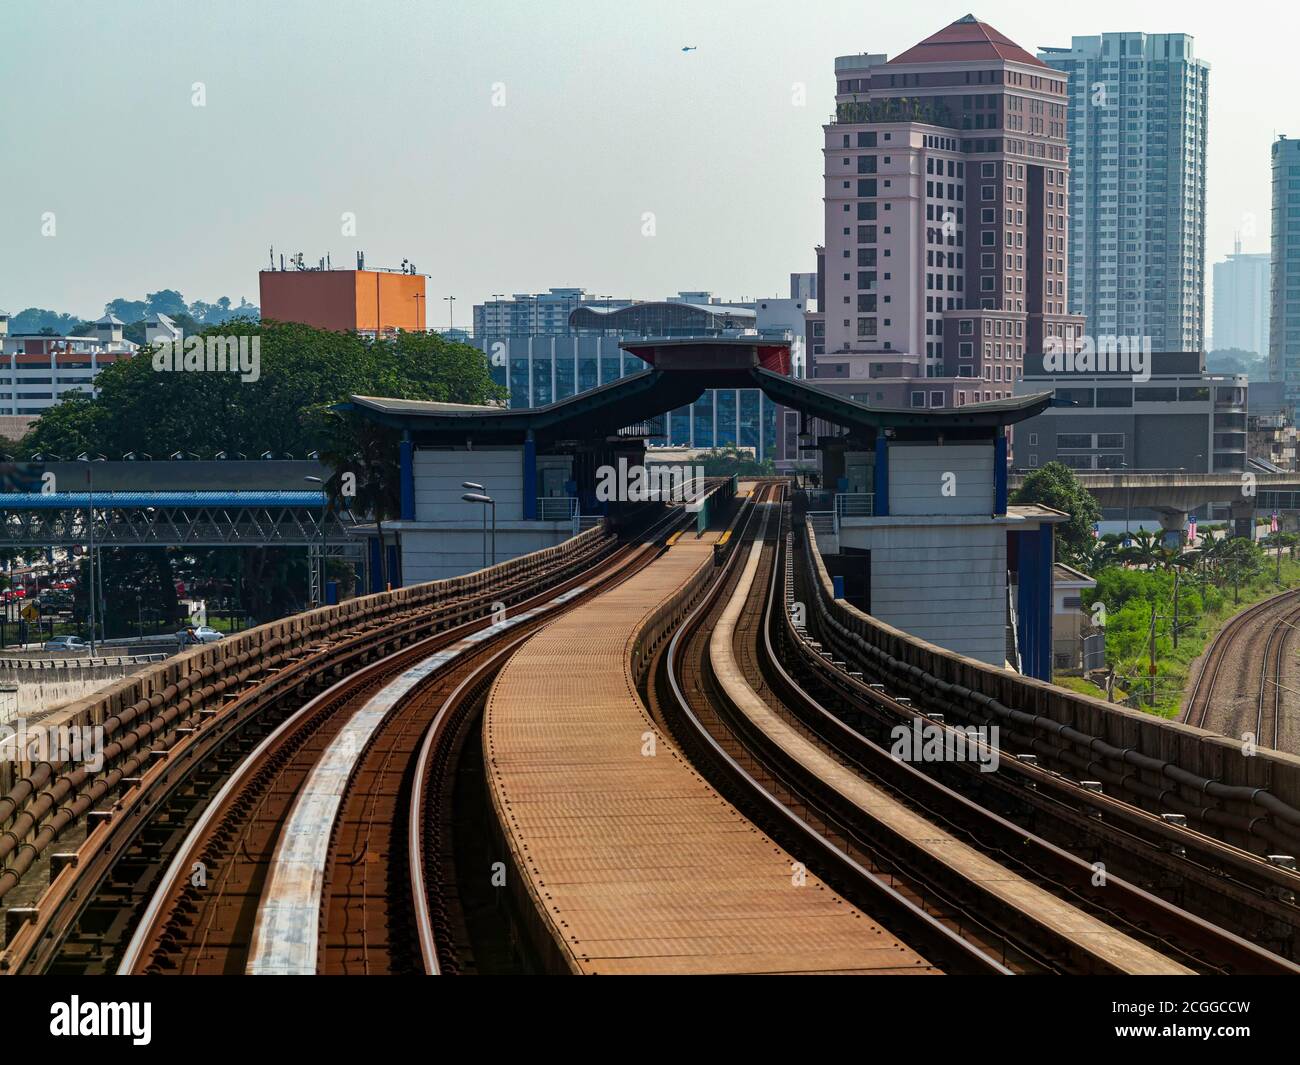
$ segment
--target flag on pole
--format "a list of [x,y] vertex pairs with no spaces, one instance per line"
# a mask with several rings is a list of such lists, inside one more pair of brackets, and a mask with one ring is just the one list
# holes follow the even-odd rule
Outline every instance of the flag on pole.
[[1274,511],[1271,516],[1271,523],[1270,530],[1273,534],[1279,532],[1278,514]]
[[1195,515],[1191,515],[1188,520],[1187,531],[1187,541],[1189,545],[1195,545],[1197,538],[1197,520]]

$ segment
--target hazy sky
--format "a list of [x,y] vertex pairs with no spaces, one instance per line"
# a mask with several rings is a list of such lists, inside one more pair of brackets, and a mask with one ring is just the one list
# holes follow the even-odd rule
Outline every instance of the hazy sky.
[[[257,277],[269,248],[350,267],[359,248],[375,266],[411,259],[429,276],[430,319],[446,322],[447,295],[456,295],[456,324],[469,324],[471,304],[491,295],[577,285],[595,293],[653,298],[684,289],[710,289],[729,299],[786,294],[789,272],[814,269],[813,247],[822,237],[821,128],[833,107],[833,57],[866,50],[894,55],[968,12],[966,7],[827,0],[470,0],[5,0],[0,16],[0,308],[46,307],[96,317],[108,299],[174,286],[193,299],[257,297]],[[1277,132],[1300,136],[1300,81],[1293,52],[1300,15],[1286,4],[1183,2],[1048,4],[987,0],[973,12],[1030,51],[1106,31],[1188,32],[1210,67],[1208,259],[1230,252],[1234,229],[1246,228],[1245,251],[1268,250],[1270,144]],[[356,215],[356,236],[341,233],[343,212]],[[193,107],[194,82],[203,82],[207,106]],[[42,236],[44,213],[53,211],[56,236]],[[654,236],[642,235],[644,213],[654,212]]]

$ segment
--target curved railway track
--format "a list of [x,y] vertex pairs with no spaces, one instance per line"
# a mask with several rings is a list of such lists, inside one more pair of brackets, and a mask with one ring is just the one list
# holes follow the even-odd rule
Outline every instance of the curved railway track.
[[[1202,972],[1300,972],[1294,964],[1119,877],[1105,876],[1099,889],[1094,865],[985,808],[889,754],[843,723],[788,674],[782,660],[809,654],[824,662],[822,650],[793,640],[780,655],[773,642],[778,594],[775,546],[764,549],[754,588],[768,584],[766,594],[749,598],[742,608],[736,645],[746,684],[763,698],[739,713],[736,676],[718,683],[708,656],[688,650],[681,688],[695,696],[695,714],[685,693],[678,701],[706,747],[713,744],[712,764],[731,761],[724,775],[753,789],[765,777],[769,797],[778,797],[841,853],[840,872],[852,860],[956,931],[970,948],[1019,972],[1193,971]],[[702,605],[681,630],[711,631],[718,642],[717,618]],[[907,822],[907,810],[944,828],[903,831],[888,826]],[[939,831],[952,833],[954,846],[927,849],[923,843]],[[982,873],[981,855],[993,856],[1010,873]],[[978,850],[958,862],[959,840],[969,840]],[[787,599],[793,601],[793,565],[787,554]],[[1004,881],[1018,877],[1024,886],[1007,891]],[[883,806],[886,822],[873,813]],[[715,591],[715,605],[726,598]]]
[[[465,626],[407,649],[348,678],[287,720],[230,779],[179,850],[152,898],[117,968],[123,973],[206,972],[377,974],[458,972],[471,963],[463,924],[456,910],[447,803],[460,741],[487,684],[520,642],[556,615],[644,566],[658,550],[652,543],[623,547],[592,572],[582,573],[520,605],[512,621]],[[216,873],[216,881],[195,885],[191,871],[199,864]]]
[[1233,616],[1214,638],[1204,656],[1190,692],[1181,719],[1187,723],[1239,739],[1250,733],[1258,745],[1300,754],[1300,728],[1287,722],[1286,704],[1297,702],[1285,681],[1289,652],[1295,645],[1293,634],[1300,623],[1300,588],[1264,600]]

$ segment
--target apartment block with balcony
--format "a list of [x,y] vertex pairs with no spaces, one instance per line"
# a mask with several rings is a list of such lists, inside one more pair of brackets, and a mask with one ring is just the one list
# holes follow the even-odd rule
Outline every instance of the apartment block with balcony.
[[836,114],[824,128],[825,232],[821,287],[826,356],[900,354],[917,357],[920,377],[972,377],[994,399],[1009,397],[1029,351],[1041,351],[1049,337],[1073,348],[1083,322],[1067,312],[1069,186],[1065,78],[991,27],[969,15],[892,59],[872,53],[836,59]]
[[1069,307],[1085,317],[1090,336],[1150,336],[1153,350],[1170,352],[1203,350],[1207,134],[1209,64],[1195,57],[1193,37],[1179,33],[1120,32],[1073,37],[1070,47],[1043,48],[1038,58],[1068,78],[1068,130],[1072,177],[1069,199]]
[[1283,383],[1286,404],[1292,419],[1300,396],[1300,142],[1283,136],[1272,145],[1271,301],[1270,308],[1269,357],[1270,381]]

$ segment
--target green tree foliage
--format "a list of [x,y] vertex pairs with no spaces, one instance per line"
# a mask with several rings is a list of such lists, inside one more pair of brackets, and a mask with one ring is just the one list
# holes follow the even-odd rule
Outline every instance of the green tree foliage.
[[81,323],[81,319],[75,316],[51,310],[31,307],[10,316],[9,330],[10,334],[38,334],[47,329],[56,335],[67,335]]
[[1057,543],[1067,558],[1079,559],[1087,555],[1093,542],[1092,524],[1100,520],[1101,512],[1095,500],[1079,483],[1073,471],[1063,464],[1052,462],[1030,473],[1022,485],[1013,495],[1011,502],[1018,505],[1042,505],[1067,513],[1071,518],[1056,528]]
[[180,450],[210,456],[221,451],[255,457],[265,452],[300,457],[338,443],[310,413],[360,394],[477,403],[500,397],[501,389],[491,381],[486,361],[478,350],[433,335],[403,334],[394,339],[371,343],[353,333],[331,333],[295,323],[243,323],[204,330],[204,335],[248,335],[261,337],[260,380],[245,383],[232,372],[157,372],[149,350],[105,368],[96,380],[101,394],[95,399],[73,397],[55,406],[38,421],[18,445],[23,458],[38,453],[67,457],[85,451],[115,458],[132,451],[160,458]]
[[769,458],[760,462],[748,452],[741,452],[735,445],[722,449],[715,449],[691,463],[703,466],[705,476],[728,476],[737,475],[742,477],[763,476],[774,476],[776,471],[773,461]]

